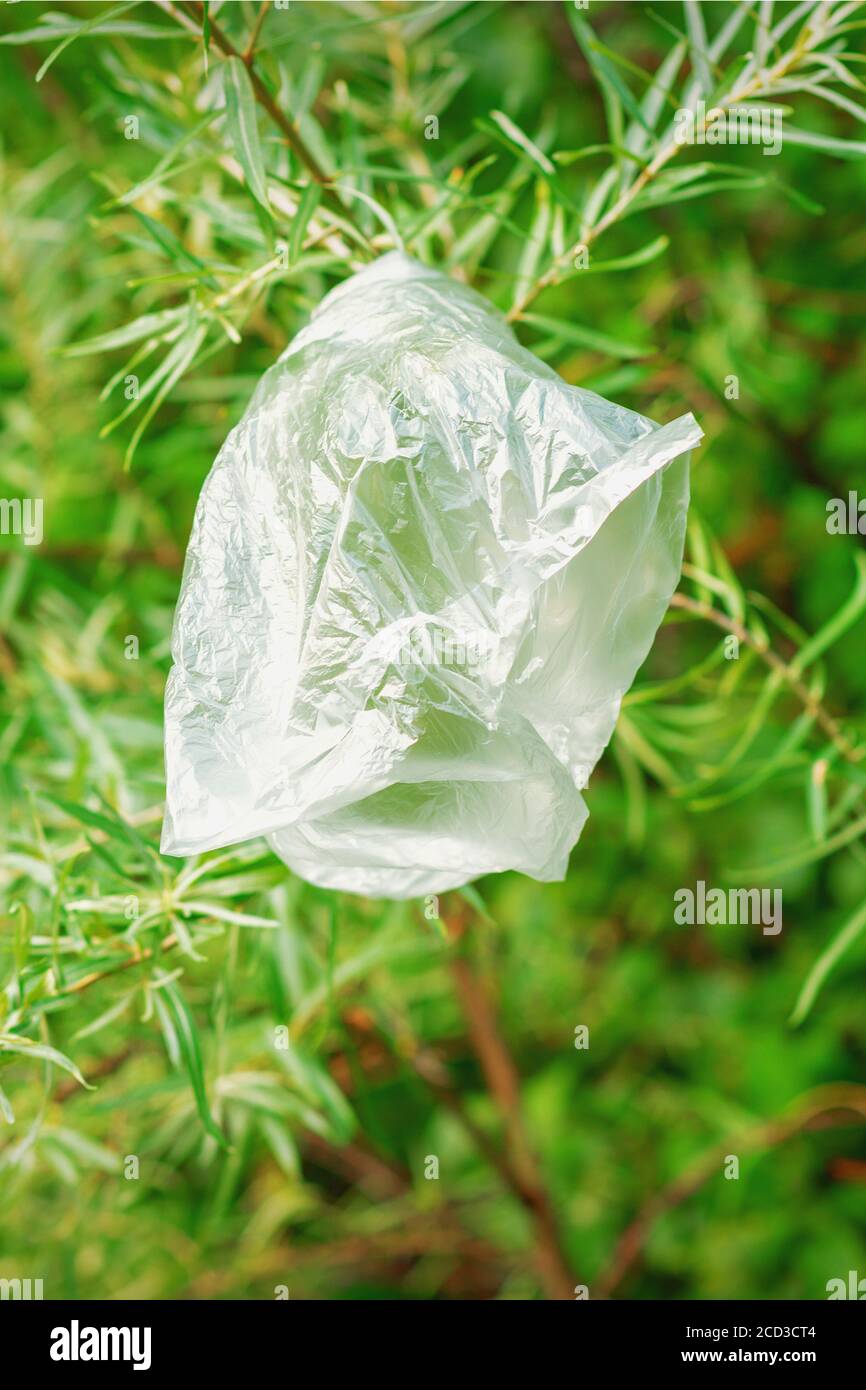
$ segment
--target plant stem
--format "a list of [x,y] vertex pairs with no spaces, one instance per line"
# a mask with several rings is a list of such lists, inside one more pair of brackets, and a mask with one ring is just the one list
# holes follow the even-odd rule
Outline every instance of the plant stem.
[[79,979],[72,984],[58,991],[52,998],[60,998],[78,993],[102,980],[116,975],[148,960],[159,954],[164,954],[173,949],[178,943],[176,936],[171,934],[163,939],[156,948],[147,948],[136,952],[127,959],[108,969],[94,972]]
[[[489,1091],[500,1109],[505,1127],[506,1179],[531,1215],[535,1231],[536,1255],[540,1274],[549,1297],[561,1301],[574,1299],[575,1281],[561,1243],[553,1205],[544,1183],[540,1167],[526,1133],[521,1106],[519,1073],[498,1026],[494,1008],[483,985],[464,955],[455,955],[451,965],[451,974],[470,1037]],[[442,913],[442,921],[447,917],[450,935],[455,942],[464,934],[467,924],[467,907],[461,899],[452,899]]]
[[678,592],[671,597],[671,606],[691,613],[712,623],[733,635],[757,654],[768,667],[783,680],[814,718],[843,757],[855,766],[862,760],[866,749],[854,746],[845,735],[839,723],[827,710],[783,659],[767,645],[762,644],[741,624],[709,605]]
[[[278,106],[255,69],[252,56],[248,58],[238,50],[215,20],[210,19],[211,38],[226,57],[238,57],[247,64],[255,98],[280,130],[290,147],[317,183],[327,186],[330,181],[303,140],[299,133]],[[204,7],[200,0],[185,0],[184,9],[203,26]]]
[[773,1148],[811,1127],[825,1127],[853,1123],[851,1115],[859,1116],[861,1123],[866,1122],[866,1087],[841,1083],[822,1088],[806,1095],[789,1115],[771,1120],[728,1138],[701,1157],[676,1179],[653,1196],[627,1228],[618,1242],[610,1264],[593,1286],[593,1291],[597,1297],[607,1298],[620,1283],[639,1257],[652,1227],[658,1218],[696,1193],[714,1174],[719,1175],[727,1155]]
[[[555,258],[546,272],[533,283],[506,316],[509,321],[519,320],[526,309],[543,290],[559,282],[562,274],[570,266],[581,249],[587,247],[620,219],[657,175],[684,146],[671,136],[608,211],[592,226],[581,230],[581,237],[575,244]],[[769,69],[761,68],[741,85],[715,101],[695,126],[696,134],[705,134],[707,129],[717,124],[731,108],[770,93],[775,85],[795,69],[825,35],[820,23],[813,29],[810,15],[790,49]]]
[[260,33],[265,19],[271,7],[271,0],[262,0],[259,11],[252,28],[243,56],[243,60],[248,67],[252,62]]
[[[240,52],[215,20],[210,18],[210,32],[212,40],[226,57],[235,57],[241,60],[247,68],[255,99],[281,132],[287,143],[314,180],[323,187],[323,203],[350,225],[363,243],[368,243],[334,190],[330,176],[323,170],[294,125],[279,108],[255,68],[253,51],[248,47],[245,53]],[[184,11],[200,26],[198,32],[202,32],[204,20],[204,7],[200,0],[181,0],[181,9],[163,0],[163,7],[182,23]],[[261,12],[256,30],[256,38],[263,16]]]

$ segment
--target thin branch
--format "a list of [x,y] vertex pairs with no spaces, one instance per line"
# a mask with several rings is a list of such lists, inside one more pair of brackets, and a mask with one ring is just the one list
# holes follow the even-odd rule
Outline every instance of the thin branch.
[[[321,167],[294,125],[279,108],[255,68],[252,56],[248,59],[238,50],[215,20],[210,19],[211,38],[225,56],[238,58],[246,63],[254,96],[259,104],[282,133],[287,143],[315,181],[323,186],[323,198],[344,218],[348,217],[342,203],[333,190],[330,178]],[[183,8],[203,25],[204,19],[204,7],[200,0],[187,0]]]
[[[288,144],[316,181],[326,187],[330,182],[328,175],[324,172],[296,129],[277,105],[250,60],[248,64],[251,84],[256,99],[282,133]],[[225,56],[246,60],[215,20],[210,19],[211,38]],[[187,0],[183,8],[203,26],[204,18],[204,7],[200,0]]]
[[482,1238],[457,1231],[438,1209],[431,1213],[401,1214],[399,1228],[350,1235],[333,1241],[278,1243],[252,1254],[239,1250],[230,1268],[210,1270],[195,1277],[183,1292],[184,1297],[211,1299],[257,1280],[269,1278],[283,1282],[288,1278],[295,1281],[307,1271],[326,1279],[329,1291],[356,1268],[369,1280],[372,1270],[399,1271],[404,1274],[407,1263],[433,1258],[473,1265],[480,1269],[494,1269],[496,1285],[514,1264]]
[[[322,186],[324,203],[350,227],[365,247],[369,244],[334,190],[332,180],[321,167],[295,126],[279,108],[255,68],[254,55],[249,46],[244,54],[240,52],[212,17],[209,22],[211,39],[226,57],[235,57],[241,60],[247,68],[255,99],[281,132],[287,143],[315,181]],[[173,4],[171,0],[156,0],[160,7],[188,31],[201,38],[204,24],[204,7],[200,0],[180,0],[180,4]],[[256,39],[264,14],[260,12],[255,31]]]
[[[519,320],[526,309],[543,290],[557,283],[582,247],[587,247],[621,218],[655,177],[685,146],[672,137],[661,145],[654,156],[608,211],[592,227],[582,228],[579,240],[555,258],[547,270],[527,290],[506,316],[509,321]],[[827,36],[827,31],[809,16],[792,47],[771,68],[761,68],[740,86],[715,100],[712,106],[695,124],[695,138],[725,119],[730,109],[769,94],[787,76],[798,69],[802,63]]]
[[750,647],[799,699],[808,713],[814,718],[843,757],[856,766],[866,753],[864,747],[855,747],[845,735],[839,723],[827,710],[783,659],[767,645],[760,642],[741,624],[709,605],[677,592],[671,597],[671,606],[691,613],[712,623],[738,638],[740,642]]
[[539,1226],[539,1186],[527,1182],[526,1175],[519,1170],[510,1151],[501,1149],[471,1117],[460,1094],[454,1089],[447,1071],[440,1058],[431,1048],[422,1046],[406,1027],[405,1021],[401,1020],[396,1040],[380,1030],[380,1035],[389,1047],[407,1062],[439,1103],[449,1110],[464,1130],[482,1157],[499,1176],[503,1184],[527,1211],[536,1229],[536,1252],[542,1283],[552,1299],[562,1300],[573,1297],[573,1281],[559,1247],[558,1236],[549,1219],[545,1215],[543,1227]]
[[[134,1049],[130,1044],[117,1053],[102,1058],[92,1066],[88,1068],[88,1080],[91,1084],[97,1080],[103,1080],[112,1075],[122,1068],[128,1059],[134,1055]],[[53,1098],[55,1102],[62,1104],[83,1094],[80,1084],[77,1080],[67,1080],[58,1085]]]
[[79,993],[102,980],[117,975],[158,955],[165,954],[177,946],[178,940],[174,934],[169,934],[159,943],[158,947],[135,951],[130,957],[107,969],[93,972],[80,978],[72,984],[57,991],[51,998],[60,998]]
[[170,0],[155,0],[156,4],[166,13],[179,24],[193,37],[197,40],[201,40],[201,29],[191,20]]
[[731,1137],[714,1147],[649,1201],[621,1236],[609,1266],[593,1285],[593,1294],[606,1299],[616,1289],[640,1256],[653,1226],[660,1217],[692,1196],[714,1175],[721,1171],[721,1166],[728,1155],[773,1148],[810,1128],[821,1128],[851,1123],[852,1112],[866,1122],[866,1086],[839,1084],[825,1087],[808,1094],[788,1116],[766,1122]]
[[259,37],[266,17],[271,8],[271,0],[262,0],[259,11],[250,34],[247,45],[242,56],[245,64],[249,67],[252,62]]
[[541,1274],[550,1297],[559,1300],[571,1300],[574,1296],[575,1280],[570,1270],[561,1244],[554,1210],[525,1130],[520,1100],[520,1079],[512,1058],[498,1029],[493,1008],[482,985],[465,959],[459,958],[452,963],[452,973],[469,1032],[490,1092],[499,1105],[505,1123],[506,1147],[511,1159],[509,1171],[516,1175],[516,1190],[531,1213],[535,1225],[537,1257]]
[[[456,955],[451,964],[451,973],[470,1037],[489,1091],[502,1114],[505,1132],[505,1164],[497,1163],[498,1169],[531,1215],[535,1232],[536,1255],[540,1273],[549,1297],[558,1300],[571,1300],[574,1296],[575,1281],[561,1243],[554,1209],[525,1129],[520,1097],[520,1076],[498,1026],[494,1008],[484,987],[464,955]],[[452,940],[458,941],[466,930],[468,908],[460,898],[444,901],[441,920],[447,921]]]

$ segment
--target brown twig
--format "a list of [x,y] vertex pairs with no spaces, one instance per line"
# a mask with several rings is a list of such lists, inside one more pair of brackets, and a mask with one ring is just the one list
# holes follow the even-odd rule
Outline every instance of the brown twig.
[[[586,248],[623,217],[656,176],[679,154],[683,147],[674,136],[661,144],[653,157],[594,225],[582,228],[578,241],[555,257],[547,270],[528,287],[506,316],[509,321],[519,321],[528,306],[546,289],[558,283],[581,248]],[[725,119],[727,112],[751,101],[772,93],[775,86],[807,61],[815,48],[827,37],[828,30],[810,14],[804,22],[791,48],[780,56],[774,65],[767,67],[759,64],[756,71],[739,86],[735,85],[729,92],[716,97],[711,107],[696,124],[703,132]]]
[[[229,1293],[253,1280],[270,1278],[279,1283],[290,1281],[290,1297],[302,1299],[305,1295],[294,1283],[307,1272],[327,1276],[329,1287],[358,1268],[368,1280],[373,1270],[397,1266],[404,1270],[420,1259],[434,1258],[474,1265],[476,1269],[495,1270],[495,1284],[501,1283],[502,1273],[514,1263],[483,1239],[457,1229],[437,1212],[402,1216],[400,1229],[352,1235],[331,1242],[278,1244],[250,1256],[241,1251],[228,1268],[211,1270],[195,1277],[183,1295],[195,1298],[212,1298],[221,1293]],[[473,1278],[472,1287],[477,1286],[477,1275]]]
[[[106,1056],[89,1068],[87,1073],[89,1082],[104,1079],[120,1070],[133,1054],[132,1046],[127,1046],[117,1053]],[[79,1082],[71,1079],[58,1085],[54,1098],[58,1103],[63,1103],[82,1094],[82,1089]]]
[[[323,186],[322,202],[349,227],[363,245],[368,246],[367,240],[335,192],[332,180],[320,166],[295,126],[278,107],[254,66],[254,47],[267,7],[264,3],[257,20],[254,33],[244,53],[240,52],[213,18],[209,19],[210,37],[225,57],[237,57],[247,69],[255,99],[279,129],[287,143],[316,182]],[[170,0],[154,0],[157,4],[189,33],[201,39],[204,23],[204,7],[200,0],[178,0],[177,5]]]
[[105,970],[92,972],[56,992],[55,998],[63,997],[79,993],[105,978],[114,976],[154,957],[169,952],[178,944],[177,938],[173,933],[163,939],[157,947],[138,950],[128,958]]
[[[531,1215],[535,1233],[536,1257],[541,1277],[550,1299],[569,1300],[574,1297],[575,1281],[562,1246],[553,1206],[544,1183],[540,1167],[526,1133],[521,1105],[519,1073],[498,1026],[494,1008],[483,984],[464,955],[455,955],[451,965],[451,972],[470,1038],[488,1088],[502,1115],[505,1132],[505,1156],[494,1161],[502,1176]],[[443,903],[442,920],[448,922],[449,933],[456,942],[464,934],[467,924],[467,908],[462,900],[456,898]]]
[[307,1131],[302,1138],[302,1148],[305,1157],[325,1167],[374,1200],[378,1201],[404,1196],[411,1188],[411,1178],[406,1170],[389,1159],[384,1158],[364,1142],[350,1142],[337,1146],[312,1131]]
[[447,1073],[439,1058],[430,1049],[417,1047],[407,1052],[408,1059],[414,1071],[438,1100],[454,1115],[482,1156],[499,1175],[503,1182],[524,1203],[525,1193],[519,1177],[511,1164],[508,1154],[502,1151],[468,1113],[462,1099],[452,1086]]
[[[252,55],[248,58],[238,50],[215,20],[210,19],[210,33],[213,41],[225,56],[239,58],[247,67],[255,99],[279,129],[287,143],[315,181],[323,186],[323,199],[331,205],[332,209],[355,226],[333,189],[332,181],[319,164],[294,125],[279,108],[255,68]],[[183,9],[203,26],[204,8],[200,0],[184,0]]]
[[866,1087],[844,1084],[822,1087],[807,1095],[791,1114],[759,1125],[716,1145],[681,1175],[653,1197],[627,1228],[619,1240],[608,1268],[592,1286],[595,1297],[609,1297],[639,1258],[653,1225],[663,1214],[679,1205],[699,1190],[710,1177],[721,1171],[721,1165],[728,1155],[774,1147],[810,1128],[820,1128],[851,1123],[850,1114],[854,1113],[866,1121]]
[[[225,56],[239,58],[247,63],[252,87],[256,99],[282,133],[286,141],[314,179],[322,185],[328,185],[330,181],[299,133],[278,106],[256,71],[252,61],[247,61],[215,20],[210,19],[210,37]],[[200,0],[186,0],[182,8],[202,26],[204,21],[204,7]]]
[[245,49],[242,56],[244,63],[248,66],[252,63],[255,53],[256,46],[265,19],[271,8],[271,0],[262,0],[258,14],[255,20]]
[[855,765],[861,761],[866,751],[863,747],[855,747],[844,734],[838,721],[830,714],[791,668],[769,645],[763,644],[740,623],[707,604],[678,592],[671,597],[671,606],[691,613],[710,622],[733,635],[755,652],[761,659],[789,688],[801,702],[806,710],[816,721],[844,758]]
[[[535,1232],[536,1257],[542,1281],[550,1299],[564,1300],[573,1298],[575,1283],[561,1245],[553,1208],[545,1187],[540,1169],[525,1132],[521,1111],[519,1075],[497,1027],[494,1011],[482,985],[466,960],[457,956],[451,963],[457,995],[467,1022],[469,1036],[489,1089],[503,1116],[506,1146],[500,1148],[469,1114],[461,1097],[454,1089],[447,1069],[436,1051],[420,1044],[402,1017],[390,1032],[356,1012],[352,1026],[364,1032],[375,1031],[392,1053],[404,1059],[441,1104],[450,1110],[485,1159],[528,1213]],[[457,941],[468,926],[466,905],[457,897],[441,909],[442,920],[448,919],[450,936]]]

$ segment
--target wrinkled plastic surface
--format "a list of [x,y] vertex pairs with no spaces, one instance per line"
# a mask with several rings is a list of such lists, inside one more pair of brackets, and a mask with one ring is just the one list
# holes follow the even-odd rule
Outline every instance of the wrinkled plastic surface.
[[687,451],[702,435],[691,414],[663,426],[565,382],[518,342],[498,311],[469,288],[394,251],[335,288],[261,382],[242,420],[228,437],[200,493],[173,633],[173,667],[165,694],[167,801],[162,850],[183,856],[263,835],[293,871],[319,885],[394,898],[435,893],[510,867],[543,881],[561,879],[588,812],[581,791],[613,731],[622,697],[645,657],[679,576],[688,501]]

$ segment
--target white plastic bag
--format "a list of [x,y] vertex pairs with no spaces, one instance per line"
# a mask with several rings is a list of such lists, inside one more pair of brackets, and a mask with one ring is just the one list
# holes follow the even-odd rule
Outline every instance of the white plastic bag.
[[474,291],[396,251],[384,256],[332,291],[259,385],[243,419],[227,438],[199,497],[174,627],[173,660],[165,699],[167,795],[162,851],[183,856],[263,835],[296,873],[319,885],[393,898],[436,893],[490,872],[514,868],[543,881],[561,878],[587,814],[581,791],[613,731],[622,696],[645,658],[679,576],[688,501],[687,451],[702,435],[691,414],[663,427],[564,381],[518,342],[499,313]]

